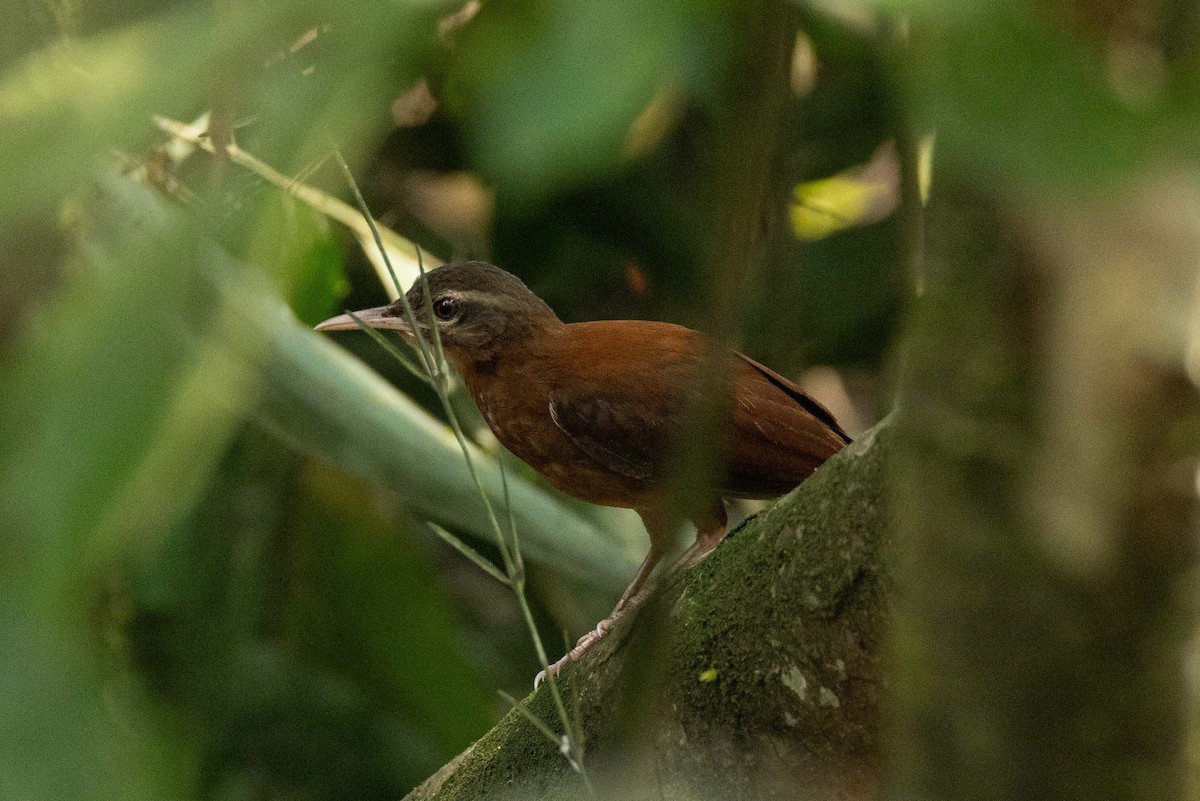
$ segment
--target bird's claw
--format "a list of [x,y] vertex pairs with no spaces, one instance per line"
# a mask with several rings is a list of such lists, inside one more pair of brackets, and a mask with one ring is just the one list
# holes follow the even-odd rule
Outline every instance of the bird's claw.
[[594,629],[586,633],[578,640],[574,650],[578,650],[581,652],[597,640],[604,636],[611,629],[611,621],[607,618],[600,621]]
[[537,690],[547,677],[557,674],[566,663],[576,661],[597,641],[601,638],[611,629],[612,623],[611,619],[607,618],[600,621],[594,630],[588,632],[579,639],[574,647],[567,652],[562,658],[538,672],[534,680],[534,689]]
[[562,667],[569,661],[574,661],[571,655],[575,654],[576,649],[573,649],[557,661],[551,664],[546,668],[538,672],[534,680],[534,688],[535,692],[547,678],[558,674]]

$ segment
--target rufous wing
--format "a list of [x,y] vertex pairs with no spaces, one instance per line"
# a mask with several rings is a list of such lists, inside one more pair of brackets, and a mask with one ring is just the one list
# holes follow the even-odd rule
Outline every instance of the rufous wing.
[[[596,323],[573,324],[564,373],[549,391],[550,411],[555,423],[580,450],[610,471],[637,481],[661,482],[663,468],[698,407],[700,387],[720,386],[720,378],[700,375],[704,367],[703,340],[698,333],[679,326],[646,322]],[[725,379],[728,392],[726,426],[722,432],[728,463],[722,494],[745,497],[774,497],[795,486],[849,440],[830,413],[790,381],[748,357],[730,352]],[[621,338],[634,338],[639,346],[617,352],[611,344]]]

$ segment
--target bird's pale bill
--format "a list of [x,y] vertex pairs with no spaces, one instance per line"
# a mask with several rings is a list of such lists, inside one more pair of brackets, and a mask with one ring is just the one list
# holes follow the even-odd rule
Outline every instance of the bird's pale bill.
[[[365,325],[372,328],[386,330],[394,330],[404,334],[411,334],[412,329],[408,322],[402,316],[398,316],[392,306],[381,306],[354,312],[354,315]],[[351,330],[357,330],[359,325],[350,314],[346,313],[328,319],[315,326],[315,330],[322,331]]]

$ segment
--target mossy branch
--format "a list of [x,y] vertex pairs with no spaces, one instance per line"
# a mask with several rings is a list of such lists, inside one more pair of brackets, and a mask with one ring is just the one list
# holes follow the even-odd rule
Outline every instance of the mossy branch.
[[[622,623],[577,665],[561,673],[563,692],[575,702],[587,744],[588,764],[602,797],[764,798],[786,790],[788,797],[838,798],[869,793],[876,780],[881,672],[881,646],[890,580],[882,555],[889,539],[883,484],[892,426],[886,420],[830,461],[787,497],[746,523],[704,561],[664,587],[635,620]],[[409,795],[409,801],[462,801],[489,798],[571,798],[582,788],[552,743],[515,709],[490,732]],[[542,691],[525,700],[535,717],[554,720],[549,694]]]

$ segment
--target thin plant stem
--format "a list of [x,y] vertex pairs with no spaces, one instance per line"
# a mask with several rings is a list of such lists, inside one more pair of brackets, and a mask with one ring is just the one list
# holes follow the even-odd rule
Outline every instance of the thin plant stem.
[[[549,661],[525,594],[525,572],[518,546],[517,528],[509,499],[507,478],[502,459],[500,465],[503,492],[512,540],[507,543],[501,524],[472,459],[467,439],[449,398],[447,364],[438,326],[433,323],[432,299],[423,264],[421,249],[417,249],[419,280],[423,282],[425,311],[432,324],[428,326],[434,346],[431,353],[413,309],[398,279],[368,207],[340,151],[335,146],[334,155],[351,188],[360,211],[370,227],[374,241],[386,265],[414,335],[413,340],[461,450],[470,476],[483,502],[498,545],[505,570],[503,574],[488,561],[445,529],[430,523],[436,533],[487,573],[513,589],[540,663],[547,677],[553,700],[564,731],[561,742],[542,721],[533,720],[540,729],[550,735],[572,767],[581,777],[590,795],[594,795],[594,790],[582,762],[582,733],[573,725],[554,676],[549,672]],[[518,706],[523,714],[533,719],[528,710]],[[363,321],[351,316],[360,327],[364,327]],[[394,348],[388,347],[388,353],[399,355]]]
[[[465,458],[480,495],[486,506],[501,552],[502,557],[541,665],[549,681],[552,696],[561,719],[571,741],[578,741],[571,729],[569,717],[557,684],[549,670],[549,661],[525,594],[525,576],[522,559],[516,546],[516,528],[511,505],[507,496],[507,477],[501,461],[500,467],[506,505],[513,537],[513,548],[511,552],[504,540],[503,531],[492,505],[477,475],[460,423],[450,403],[445,381],[445,373],[441,373],[435,385]],[[432,296],[423,266],[423,260],[418,248],[418,268],[424,291],[424,301],[427,317],[432,320]],[[446,364],[439,328],[435,325],[430,325],[437,364],[442,366]]]
[[[514,557],[505,541],[502,528],[489,497],[483,487],[472,459],[464,432],[449,400],[445,373],[439,370],[434,382],[434,386],[462,451],[472,479],[484,504],[494,531],[504,564],[540,663],[549,681],[552,696],[573,753],[579,741],[554,677],[549,670],[549,661],[525,594],[525,577],[523,567],[518,565],[519,553]],[[429,362],[443,366],[446,362],[439,329],[436,325],[429,325],[435,353]],[[418,267],[424,290],[424,301],[427,317],[432,318],[432,297],[423,267],[423,261],[418,250]],[[517,530],[512,516],[511,505],[505,497],[513,532]],[[579,759],[571,757],[578,770],[582,770],[581,754]],[[501,466],[503,486],[507,488],[507,479]]]
[[378,249],[384,257],[388,272],[398,293],[403,296],[403,290],[396,273],[388,257],[380,234],[363,196],[356,181],[339,149],[334,147],[333,154],[354,196],[356,202],[367,221],[370,231]]
[[[371,225],[356,208],[304,182],[300,176],[286,176],[232,142],[224,148],[223,156],[307,205],[324,216],[347,227],[363,245],[369,257],[374,253],[364,243],[372,238]],[[210,114],[205,113],[192,123],[186,123],[162,117],[155,116],[155,124],[171,137],[174,143],[183,143],[214,155],[218,155],[218,149],[206,131]],[[414,244],[382,226],[379,232],[393,256],[401,252],[407,260]],[[387,266],[379,259],[371,258],[372,264],[382,277],[387,271]],[[188,157],[185,152],[176,156],[181,159]],[[386,278],[384,283],[395,284]]]
[[438,375],[430,361],[430,355],[423,342],[415,314],[400,283],[373,217],[345,160],[338,149],[334,146],[333,154],[351,189],[360,210],[367,223],[373,239],[391,278],[405,313],[406,319],[413,331],[414,339],[419,345],[418,350],[430,377]]
[[523,704],[505,691],[497,691],[500,696],[523,716],[527,718],[535,727],[553,743],[558,746],[561,741],[559,735],[555,734],[544,721],[531,714]]
[[511,502],[510,501],[508,479],[503,450],[497,450],[497,461],[500,471],[504,504],[507,512],[509,527],[516,567],[522,579],[524,578],[524,564],[519,545],[519,537]]
[[411,373],[425,383],[432,386],[432,381],[428,373],[424,371],[381,333],[376,329],[368,325],[352,311],[347,311],[347,313],[360,329],[367,334],[388,353],[405,367]]
[[436,535],[495,579],[506,586],[512,586],[512,580],[487,559],[477,551],[439,525],[431,521],[427,521],[427,524]]
[[[484,489],[470,454],[466,438],[457,416],[450,402],[443,371],[439,370],[434,376],[434,387],[464,455],[469,473],[483,502],[497,540],[506,571],[511,575],[514,571],[514,563],[503,535],[503,531],[490,499]],[[434,354],[428,359],[429,363],[441,365],[445,364],[439,329],[436,325],[430,325],[434,349]],[[432,318],[432,303],[428,282],[423,281],[427,317]],[[424,268],[420,268],[420,280],[425,278]]]
[[581,739],[573,727],[555,677],[549,670],[549,661],[540,636],[536,631],[536,625],[524,591],[525,585],[524,576],[514,579],[514,591],[527,627],[530,632],[540,664],[542,664],[555,706],[566,733],[570,735],[572,741],[578,743]]
[[572,767],[579,773],[590,795],[595,796],[595,792],[592,786],[588,775],[577,760],[567,736],[560,737],[553,732],[545,723],[534,715],[519,701],[504,691],[497,692],[515,710],[524,717],[554,744]]

